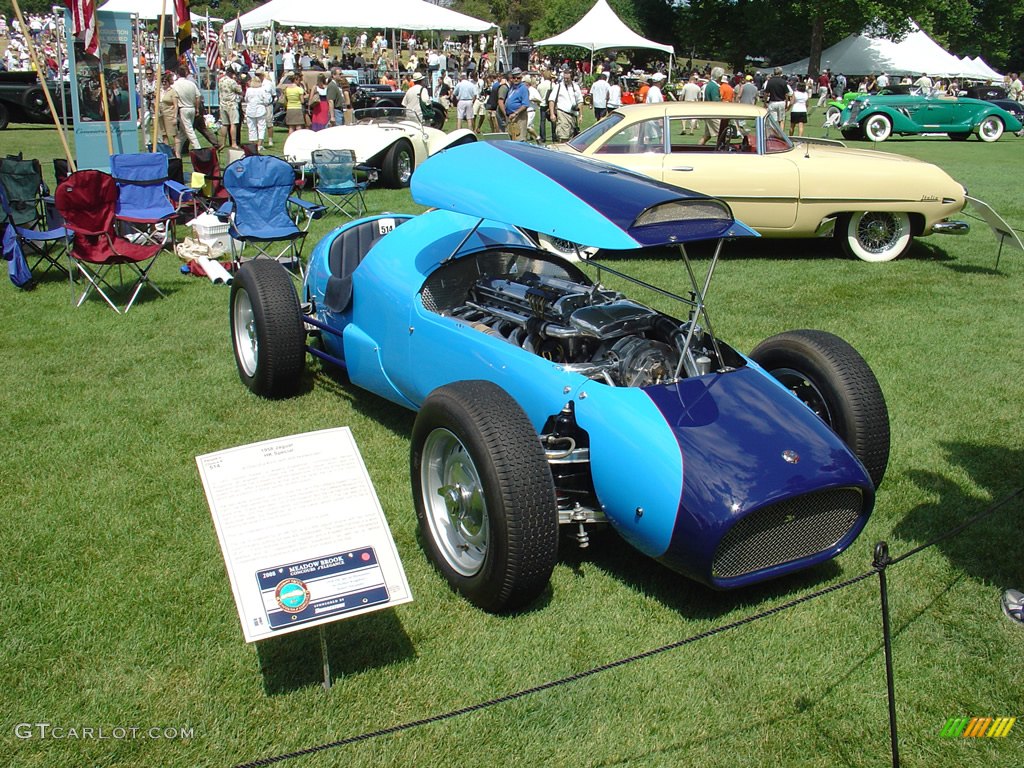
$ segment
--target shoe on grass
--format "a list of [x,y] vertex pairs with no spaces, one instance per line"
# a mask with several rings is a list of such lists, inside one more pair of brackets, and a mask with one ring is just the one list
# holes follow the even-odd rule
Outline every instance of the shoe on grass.
[[1024,593],[1014,589],[1008,589],[1003,593],[1002,600],[1002,608],[1007,617],[1019,625],[1024,626]]

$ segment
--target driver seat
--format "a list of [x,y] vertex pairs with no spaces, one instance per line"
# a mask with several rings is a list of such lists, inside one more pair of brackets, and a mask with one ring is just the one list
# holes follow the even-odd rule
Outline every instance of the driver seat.
[[369,219],[365,219],[341,229],[331,244],[328,256],[328,265],[330,273],[325,290],[324,302],[328,309],[335,312],[343,312],[351,305],[352,295],[352,274],[375,243],[382,237],[396,227],[413,217],[406,214],[386,214]]

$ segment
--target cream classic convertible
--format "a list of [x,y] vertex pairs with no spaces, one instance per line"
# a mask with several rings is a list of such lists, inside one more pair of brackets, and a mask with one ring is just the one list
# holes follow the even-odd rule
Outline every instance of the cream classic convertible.
[[966,190],[936,165],[899,155],[844,147],[840,142],[788,137],[766,110],[754,105],[714,102],[669,102],[622,107],[558,148],[598,158],[663,181],[726,200],[738,218],[767,238],[801,238],[837,236],[847,254],[868,261],[890,261],[907,251],[913,237],[939,233],[966,234],[968,223],[949,219],[965,207]]

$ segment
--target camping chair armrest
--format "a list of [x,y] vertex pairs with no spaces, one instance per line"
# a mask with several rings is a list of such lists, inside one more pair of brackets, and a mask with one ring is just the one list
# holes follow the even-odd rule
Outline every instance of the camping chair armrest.
[[354,171],[364,174],[367,182],[372,183],[378,180],[381,170],[380,168],[363,163],[359,163],[354,166]]
[[325,206],[308,202],[296,197],[289,197],[288,202],[300,208],[302,212],[310,219],[317,219],[321,217],[326,210]]
[[216,217],[222,222],[227,222],[230,220],[234,207],[233,201],[228,200],[213,212]]
[[164,183],[164,188],[172,200],[179,202],[188,200],[193,198],[195,194],[195,190],[188,186],[180,183],[174,180],[166,180]]

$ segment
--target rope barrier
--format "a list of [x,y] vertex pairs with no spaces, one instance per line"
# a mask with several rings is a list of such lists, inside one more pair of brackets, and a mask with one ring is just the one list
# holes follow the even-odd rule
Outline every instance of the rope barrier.
[[887,678],[890,695],[890,727],[894,766],[898,766],[892,683],[891,651],[889,647],[888,608],[884,584],[885,569],[962,532],[1024,494],[1024,488],[1018,488],[1007,496],[964,522],[897,557],[889,557],[885,544],[881,542],[876,550],[873,567],[869,570],[840,582],[793,599],[779,605],[668,644],[561,678],[458,709],[302,749],[238,764],[233,768],[257,768],[413,729],[490,708],[585,679],[592,676],[668,652],[775,615],[805,603],[851,586],[878,574],[883,587],[882,609],[885,640],[887,644]]

